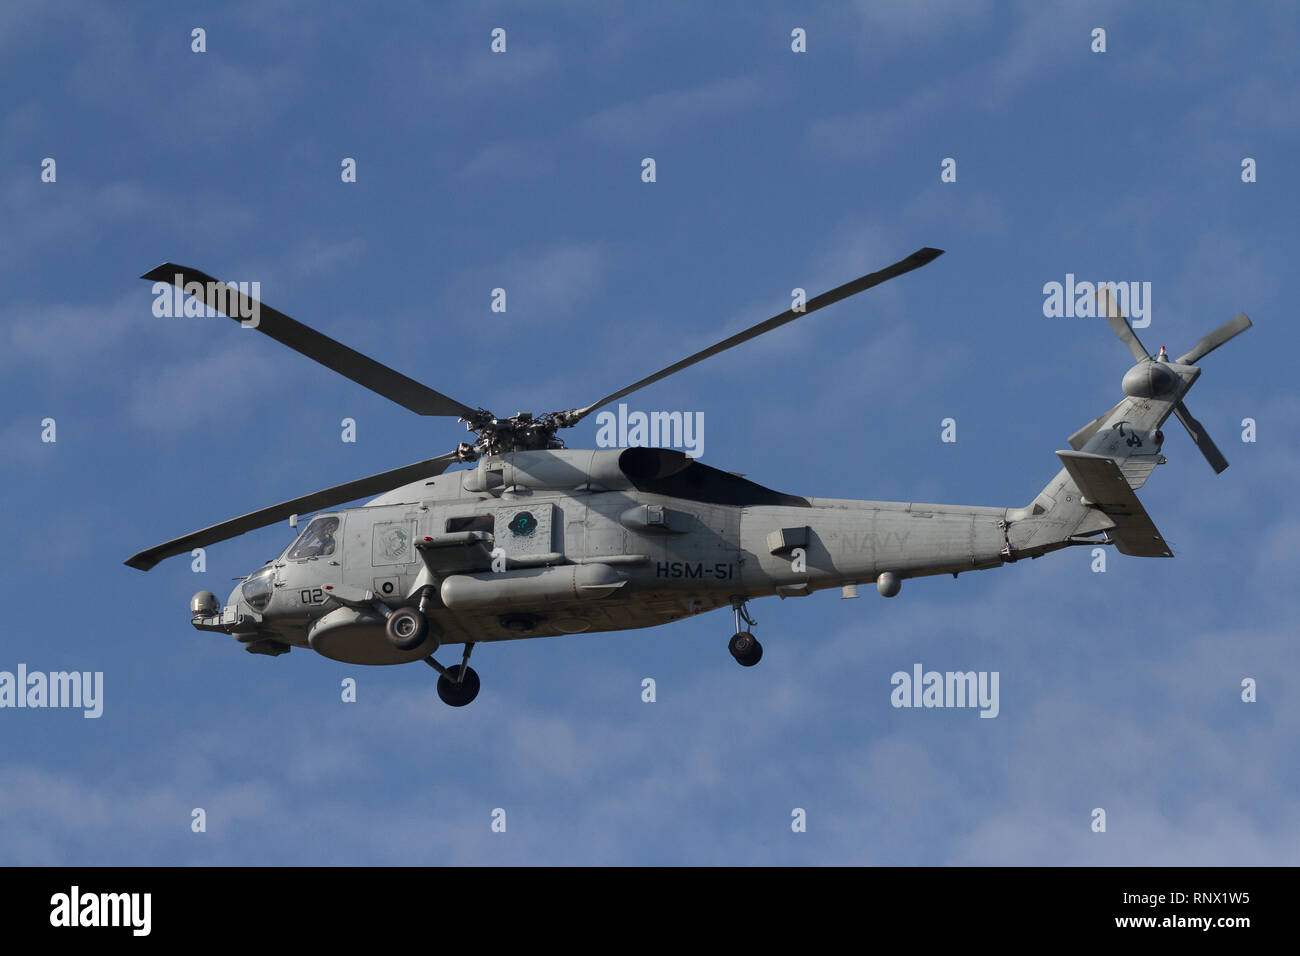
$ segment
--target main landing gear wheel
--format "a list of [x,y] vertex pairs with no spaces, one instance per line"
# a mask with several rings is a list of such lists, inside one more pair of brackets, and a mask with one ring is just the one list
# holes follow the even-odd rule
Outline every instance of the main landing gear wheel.
[[400,650],[410,650],[420,645],[425,639],[428,633],[428,621],[424,615],[414,608],[404,607],[396,610],[388,617],[386,625],[386,634],[391,643]]
[[751,633],[742,631],[735,634],[729,641],[728,649],[737,662],[742,666],[752,667],[762,659],[763,647]]
[[[437,682],[437,692],[442,701],[453,707],[465,706],[475,700],[480,688],[480,681],[476,672],[467,665],[453,665],[446,669],[446,673],[440,676]],[[464,679],[460,677],[463,667]]]

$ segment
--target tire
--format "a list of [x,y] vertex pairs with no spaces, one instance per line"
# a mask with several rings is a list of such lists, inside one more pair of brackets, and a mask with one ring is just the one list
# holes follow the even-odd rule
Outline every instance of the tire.
[[427,637],[429,628],[428,622],[424,615],[414,608],[404,607],[393,612],[388,618],[385,630],[388,638],[393,645],[400,650],[411,650],[419,646]]
[[437,684],[437,693],[441,700],[450,706],[461,707],[470,703],[477,697],[480,687],[480,680],[473,668],[466,665],[464,679],[458,685],[456,681],[462,665],[454,665],[447,668],[448,675],[439,677]]
[[750,667],[755,665],[761,660],[763,652],[762,646],[750,632],[739,632],[730,639],[728,648],[733,657],[741,666]]

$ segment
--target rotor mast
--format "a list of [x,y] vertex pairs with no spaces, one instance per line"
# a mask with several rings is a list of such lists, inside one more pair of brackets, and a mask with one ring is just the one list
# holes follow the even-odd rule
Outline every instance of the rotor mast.
[[461,442],[455,452],[459,461],[472,462],[485,455],[497,455],[509,452],[555,449],[565,448],[564,442],[556,435],[559,428],[565,427],[560,420],[561,413],[550,413],[535,418],[532,413],[521,411],[507,418],[498,419],[488,410],[480,409],[458,419],[466,425],[466,430],[475,433],[476,439],[473,443]]

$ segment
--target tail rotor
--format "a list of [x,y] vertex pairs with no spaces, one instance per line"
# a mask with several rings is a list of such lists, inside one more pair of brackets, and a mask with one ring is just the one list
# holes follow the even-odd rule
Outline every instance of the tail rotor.
[[[1220,473],[1228,467],[1228,463],[1203,426],[1192,414],[1180,398],[1200,374],[1195,362],[1252,326],[1250,318],[1243,312],[1202,338],[1188,351],[1171,362],[1163,346],[1155,359],[1145,349],[1119,307],[1111,290],[1103,286],[1096,293],[1099,306],[1116,335],[1126,346],[1137,363],[1124,377],[1124,390],[1129,396],[1174,400],[1173,412],[1216,473]],[[1171,374],[1173,369],[1160,367],[1169,365],[1189,367],[1192,374]]]

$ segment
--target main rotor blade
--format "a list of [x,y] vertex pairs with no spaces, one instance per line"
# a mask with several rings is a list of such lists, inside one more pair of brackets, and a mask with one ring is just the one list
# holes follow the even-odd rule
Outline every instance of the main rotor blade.
[[1178,364],[1194,364],[1201,358],[1253,325],[1247,314],[1243,312],[1201,339],[1186,353],[1181,356],[1176,360]]
[[926,247],[884,269],[861,277],[807,301],[803,311],[789,310],[732,336],[605,397],[581,409],[572,410],[564,416],[567,424],[573,424],[600,407],[671,375],[703,360],[813,312],[896,277],[926,265],[942,254],[942,250]]
[[228,539],[284,520],[295,514],[305,514],[329,508],[360,498],[379,494],[424,477],[431,477],[442,474],[457,458],[455,452],[355,480],[281,503],[211,526],[138,553],[124,562],[127,566],[147,571],[166,558]]
[[1139,362],[1151,359],[1150,355],[1140,342],[1128,321],[1119,308],[1109,287],[1103,286],[1096,291],[1096,298],[1102,312],[1107,318],[1110,325],[1117,336],[1129,349],[1135,360]]
[[[165,263],[141,276],[144,280],[169,283],[183,289],[189,283],[200,283],[204,294],[196,297],[215,310],[243,323],[239,315],[258,317],[256,329],[302,354],[418,414],[429,416],[465,416],[474,410],[360,353],[266,305],[244,295],[235,287],[226,285],[198,270],[170,263]],[[238,310],[234,317],[225,310],[232,306]]]
[[1187,430],[1192,439],[1217,474],[1225,470],[1229,464],[1198,420],[1193,417],[1183,402],[1179,402],[1175,407],[1174,411],[1179,420]]

